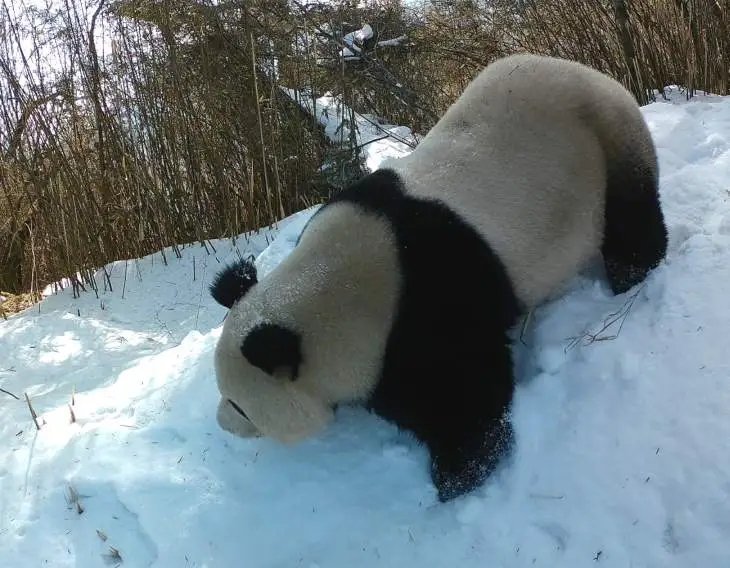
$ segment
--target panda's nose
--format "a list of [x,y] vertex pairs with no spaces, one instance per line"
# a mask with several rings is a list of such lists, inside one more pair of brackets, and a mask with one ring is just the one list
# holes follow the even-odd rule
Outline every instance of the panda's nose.
[[236,403],[229,399],[228,400],[228,401],[233,408],[244,418],[248,421],[250,422],[250,420],[246,414]]

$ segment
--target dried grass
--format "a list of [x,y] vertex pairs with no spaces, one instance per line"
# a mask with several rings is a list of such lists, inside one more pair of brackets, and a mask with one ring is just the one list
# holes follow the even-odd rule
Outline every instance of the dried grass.
[[[0,289],[36,293],[46,284],[72,274],[74,292],[96,288],[92,269],[113,260],[140,257],[170,245],[235,235],[262,225],[323,199],[361,173],[354,140],[343,141],[345,148],[328,148],[316,122],[280,93],[279,85],[307,88],[312,97],[331,91],[357,110],[426,132],[476,73],[495,58],[521,49],[584,61],[624,82],[642,104],[652,98],[655,89],[671,84],[723,94],[728,93],[728,0],[458,0],[426,3],[423,9],[405,6],[398,0],[371,0],[360,8],[351,3],[321,5],[275,0],[233,0],[226,2],[147,0],[96,1],[87,9],[77,0],[32,9],[20,0],[3,0],[0,15]],[[361,46],[365,56],[347,63],[337,56],[344,35],[365,23],[372,24],[376,36]],[[325,158],[337,163],[335,180],[317,170]],[[53,52],[53,65],[38,54]]]

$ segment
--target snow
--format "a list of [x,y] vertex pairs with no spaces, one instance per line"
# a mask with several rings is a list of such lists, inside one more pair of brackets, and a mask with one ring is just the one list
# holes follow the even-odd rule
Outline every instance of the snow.
[[[328,93],[313,100],[311,95],[283,87],[283,91],[309,113],[315,116],[324,129],[325,136],[334,144],[348,146],[353,128],[357,144],[364,159],[366,168],[370,171],[377,169],[381,163],[390,158],[400,158],[410,153],[417,143],[417,138],[409,127],[385,124],[373,115],[355,112],[338,97]],[[354,116],[354,123],[350,120]]]
[[346,58],[354,57],[356,53],[361,53],[361,48],[356,44],[361,44],[373,37],[373,30],[371,26],[366,23],[359,29],[353,32],[347,33],[343,38],[343,43],[350,47],[341,49],[339,55]]
[[402,35],[391,39],[379,41],[377,44],[377,47],[397,47],[401,45],[408,40],[408,36]]
[[[184,247],[181,258],[166,250],[167,266],[160,254],[107,266],[114,291],[106,289],[99,273],[99,298],[91,291],[74,300],[69,289],[48,296],[41,305],[0,323],[0,387],[21,399],[0,392],[2,449],[0,456],[0,563],[4,566],[100,566],[167,567],[473,567],[570,566],[649,567],[728,567],[727,537],[730,533],[730,357],[727,346],[730,262],[730,98],[699,96],[687,103],[675,89],[670,100],[643,108],[659,149],[663,201],[670,230],[669,258],[640,288],[613,298],[602,280],[590,274],[575,279],[567,293],[536,311],[516,347],[519,381],[513,413],[517,450],[483,488],[461,499],[439,505],[428,475],[426,452],[407,435],[360,409],[341,409],[335,424],[319,437],[289,448],[266,439],[242,440],[223,432],[215,422],[217,395],[211,357],[225,312],[207,294],[206,287],[221,264],[251,253],[264,273],[284,259],[315,207],[238,241]],[[603,321],[632,301],[628,315],[602,333]],[[23,393],[29,396],[42,429],[34,427]],[[590,342],[589,335],[612,336],[623,323],[616,339]]]
[[275,239],[265,250],[255,258],[255,262],[258,278],[262,279],[274,268],[279,264],[296,245],[299,236],[308,221],[314,213],[321,207],[317,205],[297,213],[289,217],[279,224],[279,229]]

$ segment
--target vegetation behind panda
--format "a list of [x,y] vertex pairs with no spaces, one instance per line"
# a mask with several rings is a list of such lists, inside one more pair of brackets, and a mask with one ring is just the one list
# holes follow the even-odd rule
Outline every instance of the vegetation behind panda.
[[309,221],[292,253],[259,283],[252,263],[242,262],[222,270],[211,287],[214,299],[230,309],[216,350],[215,364],[221,399],[217,416],[222,427],[242,436],[262,434],[288,443],[319,433],[332,419],[336,404],[359,403],[413,434],[429,448],[433,480],[442,501],[464,494],[484,482],[513,441],[508,412],[515,388],[508,334],[520,314],[556,294],[590,259],[601,252],[612,291],[619,295],[644,279],[665,256],[667,237],[659,199],[657,162],[651,138],[634,98],[616,81],[578,63],[521,53],[491,63],[469,86],[410,156],[391,162],[335,196]]

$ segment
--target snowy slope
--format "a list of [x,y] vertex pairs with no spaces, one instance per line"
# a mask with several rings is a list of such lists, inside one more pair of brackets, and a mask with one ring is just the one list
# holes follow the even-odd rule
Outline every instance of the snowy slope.
[[[345,409],[325,435],[289,449],[268,440],[240,440],[220,431],[215,422],[217,398],[211,358],[224,313],[209,297],[204,289],[221,263],[241,254],[260,254],[277,228],[237,241],[237,251],[227,242],[215,242],[215,255],[198,246],[186,247],[180,260],[167,250],[167,267],[159,255],[110,265],[113,290],[73,299],[69,290],[48,298],[37,308],[0,323],[0,387],[21,397],[27,391],[43,425],[37,433],[25,402],[0,392],[0,566],[91,566],[172,567],[519,567],[523,566],[730,567],[730,354],[727,341],[730,306],[730,98],[701,96],[688,103],[675,93],[674,101],[656,103],[643,109],[658,144],[662,173],[662,195],[671,236],[669,257],[641,289],[614,299],[603,282],[588,276],[576,280],[570,293],[537,311],[517,348],[521,378],[513,413],[519,443],[513,457],[481,491],[445,505],[438,504],[427,473],[427,455],[409,436],[358,409]],[[256,260],[264,272],[283,259],[313,209],[281,223],[279,238]],[[605,318],[634,298],[617,339],[602,341],[568,340],[599,331]],[[74,424],[68,406],[75,389]],[[613,334],[615,325],[597,337]]]

